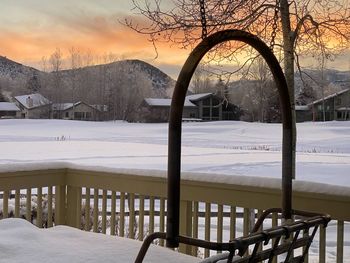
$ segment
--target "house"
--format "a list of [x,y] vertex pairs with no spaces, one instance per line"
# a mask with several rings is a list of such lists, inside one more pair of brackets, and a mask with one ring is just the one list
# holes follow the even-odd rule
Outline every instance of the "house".
[[202,93],[200,94],[195,94],[186,96],[186,100],[188,100],[194,104],[198,107],[198,118],[205,121],[224,120],[239,120],[241,112],[238,106],[235,105],[212,93]]
[[[225,102],[223,98],[221,98],[213,93],[202,93],[200,94],[186,95],[183,112],[183,120],[189,121],[193,120],[198,121],[232,120],[239,120],[240,114],[240,109],[235,105],[229,102]],[[141,105],[140,116],[139,121],[150,122],[168,122],[171,103],[171,99],[165,99],[145,98]]]
[[311,110],[312,114],[312,121],[321,121],[326,120],[324,121],[339,120],[350,120],[350,89],[346,89],[339,92],[330,95],[322,99],[317,100],[313,102],[308,105]]
[[38,93],[34,93],[36,94],[31,94],[18,96],[14,97],[14,101],[16,105],[21,111],[21,118],[31,119],[50,118],[51,109],[51,105],[52,105],[51,101],[46,98],[40,94]]
[[52,118],[57,119],[77,120],[81,120],[92,121],[100,120],[100,115],[101,111],[94,107],[84,102],[80,101],[79,102],[73,103],[57,103],[52,105]]
[[[170,109],[171,103],[171,99],[147,98],[145,98],[140,107],[139,117],[139,121],[146,122],[167,122],[169,118]],[[198,119],[198,110],[196,105],[186,99],[184,106],[183,113],[183,119]]]
[[21,116],[21,110],[17,107],[15,103],[7,102],[0,102],[0,118],[4,119],[7,118],[20,118]]
[[312,121],[312,113],[309,106],[307,105],[297,105],[295,106],[296,118],[296,122],[299,122]]

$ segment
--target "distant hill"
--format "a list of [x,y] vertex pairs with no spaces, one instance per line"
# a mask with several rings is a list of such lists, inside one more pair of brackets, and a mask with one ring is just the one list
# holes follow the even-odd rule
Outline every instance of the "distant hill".
[[27,66],[21,64],[11,60],[3,56],[0,56],[0,78],[9,78],[13,80],[17,78],[27,78],[35,73],[39,73],[40,71],[34,68]]
[[[80,68],[76,71],[92,77],[97,76],[103,70],[112,74],[117,68],[119,73],[132,74],[133,69],[142,73],[152,82],[153,95],[156,97],[162,97],[166,98],[171,96],[173,89],[175,85],[175,81],[169,76],[157,68],[141,60],[122,60],[111,63]],[[28,66],[23,65],[0,55],[0,88],[4,91],[16,94],[22,93],[26,91],[26,87],[24,87],[28,81],[36,75],[42,78],[49,78],[52,73],[47,73]],[[61,73],[64,83],[69,83],[69,79],[72,74],[72,70],[62,70]],[[45,85],[49,85],[49,81],[46,81]],[[128,70],[120,70],[124,68],[128,68]],[[44,86],[44,94],[46,88]],[[98,89],[97,85],[95,88]]]

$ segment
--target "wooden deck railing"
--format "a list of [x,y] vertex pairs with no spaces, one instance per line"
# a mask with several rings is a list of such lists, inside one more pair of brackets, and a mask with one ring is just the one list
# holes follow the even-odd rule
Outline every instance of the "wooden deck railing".
[[[40,227],[50,227],[54,225],[64,224],[89,231],[105,233],[142,240],[146,235],[155,231],[164,231],[166,227],[166,182],[165,173],[157,172],[154,176],[137,174],[91,171],[75,169],[51,169],[45,170],[10,172],[0,172],[0,200],[1,217],[23,217]],[[203,238],[207,240],[227,241],[241,235],[247,235],[255,218],[266,208],[280,206],[280,190],[276,188],[211,182],[191,180],[182,180],[180,215],[180,234]],[[316,191],[302,191],[297,188],[293,194],[293,203],[295,209],[331,214],[333,221],[329,225],[336,224],[336,262],[343,262],[345,222],[350,220],[350,193],[346,191],[339,193],[320,193]],[[326,262],[326,251],[327,237],[325,229],[320,229],[319,236],[318,262]],[[179,250],[184,253],[191,254],[195,256],[202,252],[195,248],[187,246],[181,246]],[[276,226],[280,221],[275,214],[263,227]],[[204,257],[209,256],[210,251],[204,250]],[[165,245],[161,240],[158,245]]]

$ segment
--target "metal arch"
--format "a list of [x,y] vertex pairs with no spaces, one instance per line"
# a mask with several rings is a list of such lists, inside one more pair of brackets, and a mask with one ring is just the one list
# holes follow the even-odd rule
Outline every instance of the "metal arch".
[[204,55],[211,49],[222,42],[231,41],[238,41],[246,43],[256,49],[263,57],[267,63],[273,75],[278,89],[282,114],[283,129],[282,150],[282,214],[285,219],[290,219],[292,211],[292,157],[293,119],[290,98],[284,74],[275,56],[266,44],[257,37],[247,32],[239,30],[224,30],[213,34],[204,39],[190,54],[183,67],[178,78],[172,98],[169,123],[168,152],[168,185],[167,224],[166,241],[168,247],[178,247],[179,243],[179,216],[181,167],[181,143],[182,115],[185,97],[192,76],[198,64]]

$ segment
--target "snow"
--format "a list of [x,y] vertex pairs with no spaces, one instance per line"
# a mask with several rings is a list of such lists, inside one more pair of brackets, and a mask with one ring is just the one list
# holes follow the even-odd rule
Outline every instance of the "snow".
[[295,108],[296,111],[308,111],[310,109],[309,106],[305,105],[296,105]]
[[[47,229],[40,229],[26,221],[22,219],[5,219],[0,221],[0,237],[1,256],[0,261],[8,263],[17,262],[41,262],[60,263],[73,262],[77,263],[96,262],[134,262],[141,245],[140,241],[88,232],[83,231],[65,226],[57,226]],[[199,262],[199,259],[181,254],[159,246],[151,245],[151,246],[143,262],[159,262],[160,257],[163,262],[173,263],[178,262],[192,263]]]
[[316,104],[323,101],[323,100],[327,100],[331,98],[335,97],[344,93],[350,90],[349,88],[348,88],[332,94],[321,99],[316,100],[310,103],[309,105]]
[[[15,97],[15,99],[27,109],[32,108],[38,107],[50,104],[51,102],[46,98],[40,94],[38,93],[34,93],[36,94],[30,94],[18,96]],[[27,99],[30,97],[33,101],[33,105],[30,107],[27,102]]]
[[[28,169],[28,164],[33,167],[54,166],[64,167],[68,165],[82,168],[98,170],[103,169],[112,171],[117,169],[132,170],[158,170],[165,171],[167,167],[167,124],[148,124],[117,122],[90,122],[55,120],[1,120],[0,133],[0,147],[4,150],[0,152],[0,170]],[[210,180],[233,182],[258,183],[268,185],[275,180],[274,185],[278,184],[281,177],[281,126],[277,124],[267,124],[236,122],[224,122],[199,123],[193,122],[183,123],[182,171],[189,172],[188,179],[194,178],[204,180],[202,175],[195,176],[196,172],[204,174],[210,173],[216,176],[206,176]],[[318,183],[320,187],[330,185],[342,187],[350,187],[350,178],[348,174],[350,167],[350,128],[350,122],[330,122],[326,123],[301,123],[297,125],[298,129],[297,164],[296,181]],[[263,180],[270,180],[266,184]]]
[[[149,105],[152,106],[169,107],[171,106],[171,99],[165,99],[149,98],[145,98],[145,102]],[[185,100],[184,107],[197,107],[193,103],[186,99]]]
[[211,95],[213,95],[213,93],[197,93],[199,94],[195,94],[186,96],[186,100],[187,99],[191,101],[196,101]]
[[[51,120],[20,120],[0,120],[0,171],[12,171],[55,168],[75,168],[88,170],[105,171],[148,176],[166,177],[167,159],[167,138],[168,128],[167,124],[150,124],[118,122],[94,122]],[[192,180],[206,181],[277,188],[281,186],[281,138],[282,132],[280,124],[249,123],[233,121],[224,122],[195,122],[183,123],[182,178]],[[332,193],[346,196],[350,196],[350,122],[297,123],[298,135],[296,178],[293,189],[307,192]],[[38,247],[35,251],[33,247],[40,240],[34,236],[40,233],[47,236],[44,240],[48,240],[52,234],[57,235],[59,229],[67,230],[62,226],[47,230],[31,229],[34,241],[23,243],[23,251],[33,250],[39,256]],[[327,229],[327,256],[333,263],[335,254],[336,226],[331,224]],[[54,242],[63,246],[57,255],[70,254],[76,243],[65,240]],[[345,258],[349,258],[349,224],[345,222]],[[91,244],[109,242],[110,237],[98,236],[88,232],[88,240],[92,234],[96,241]],[[1,226],[4,220],[0,220],[0,237],[5,235],[6,231],[11,231],[12,225],[5,231]],[[8,238],[0,238],[0,247],[7,246]],[[118,249],[117,239],[113,237],[113,249]],[[82,241],[81,247],[88,246],[89,242]],[[108,252],[102,251],[105,257],[116,251]],[[92,257],[92,249],[84,249]],[[319,245],[314,242],[311,251]],[[213,231],[212,238],[217,235]],[[8,250],[13,252],[13,246]],[[131,262],[129,259],[121,262]],[[45,247],[44,242],[39,245]],[[204,233],[201,229],[199,235]]]
[[20,111],[20,110],[16,105],[15,103],[7,102],[0,102],[0,111]]
[[74,106],[78,105],[81,103],[79,102],[75,103],[56,103],[52,105],[53,110],[59,110],[63,111],[73,107]]

